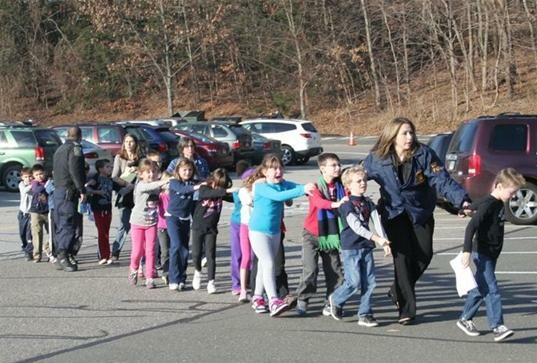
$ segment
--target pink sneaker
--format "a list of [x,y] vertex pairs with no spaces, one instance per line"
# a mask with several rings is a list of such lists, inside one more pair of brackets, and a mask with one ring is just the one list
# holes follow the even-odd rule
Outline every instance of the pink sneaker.
[[270,317],[274,317],[278,316],[290,308],[290,306],[282,300],[278,298],[274,299],[273,299],[270,305]]
[[261,297],[257,297],[253,299],[252,307],[256,313],[264,313],[268,312],[267,306],[264,299]]

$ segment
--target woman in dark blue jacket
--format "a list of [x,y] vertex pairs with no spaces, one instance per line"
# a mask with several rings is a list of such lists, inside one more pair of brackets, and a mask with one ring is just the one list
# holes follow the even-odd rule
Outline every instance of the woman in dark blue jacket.
[[438,194],[444,197],[455,206],[462,209],[468,207],[469,199],[463,188],[452,179],[433,150],[417,141],[415,127],[408,118],[395,118],[385,126],[371,152],[364,162],[368,177],[379,184],[381,197],[378,204],[386,231],[391,244],[394,263],[395,280],[390,289],[389,295],[399,311],[399,323],[405,325],[413,322],[416,314],[415,284],[432,260],[432,240],[434,228],[433,212]]

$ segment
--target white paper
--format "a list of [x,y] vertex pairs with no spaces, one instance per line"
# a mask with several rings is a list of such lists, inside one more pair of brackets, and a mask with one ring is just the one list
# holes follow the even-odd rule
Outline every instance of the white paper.
[[455,258],[450,261],[450,264],[455,273],[456,281],[456,286],[458,294],[461,297],[467,294],[472,289],[477,287],[477,284],[474,278],[472,271],[469,266],[465,268],[462,263],[462,252],[460,252]]

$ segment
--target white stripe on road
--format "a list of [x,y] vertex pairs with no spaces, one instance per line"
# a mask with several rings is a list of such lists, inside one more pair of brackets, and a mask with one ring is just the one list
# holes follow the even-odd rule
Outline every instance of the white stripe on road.
[[[501,252],[502,255],[509,254],[513,255],[520,254],[537,254],[537,251],[505,251]],[[443,256],[443,255],[448,256],[454,256],[460,254],[457,252],[441,252],[436,254],[436,255]]]

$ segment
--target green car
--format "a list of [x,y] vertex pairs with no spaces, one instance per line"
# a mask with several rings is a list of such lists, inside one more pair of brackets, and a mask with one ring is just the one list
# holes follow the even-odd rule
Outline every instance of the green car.
[[20,172],[23,167],[31,167],[37,163],[44,165],[46,171],[49,176],[51,172],[53,156],[56,150],[62,143],[55,130],[14,123],[4,123],[0,122],[0,185],[2,185],[9,191],[14,192],[18,191],[18,186],[20,179]]

